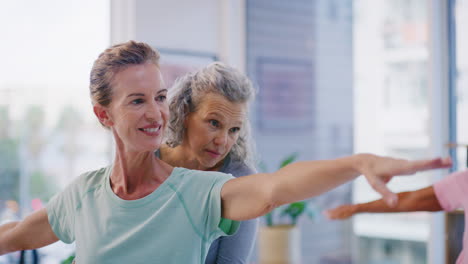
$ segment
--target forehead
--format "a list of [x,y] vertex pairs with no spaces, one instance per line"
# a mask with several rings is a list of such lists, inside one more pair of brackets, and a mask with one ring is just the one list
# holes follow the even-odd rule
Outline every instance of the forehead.
[[231,102],[222,96],[214,93],[207,93],[203,98],[199,104],[197,112],[203,115],[217,115],[224,118],[239,122],[243,121],[246,117],[247,111],[247,103]]
[[138,65],[132,65],[118,72],[114,77],[113,82],[113,86],[114,92],[119,93],[127,91],[131,91],[143,89],[160,90],[164,88],[164,87],[159,69],[155,64],[149,63]]

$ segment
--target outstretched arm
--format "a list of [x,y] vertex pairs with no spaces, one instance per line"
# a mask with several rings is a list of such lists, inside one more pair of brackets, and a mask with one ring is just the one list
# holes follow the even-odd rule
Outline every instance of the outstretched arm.
[[58,239],[53,232],[48,220],[46,209],[42,209],[25,218],[23,221],[10,223],[0,226],[0,255],[15,251],[39,248],[56,242]]
[[369,154],[356,154],[348,157],[330,160],[297,162],[286,166],[275,173],[266,173],[247,176],[231,180],[224,185],[221,193],[222,201],[222,217],[234,220],[244,220],[254,218],[267,213],[278,206],[316,196],[353,179],[362,174],[373,188],[382,195],[387,204],[395,207],[399,198],[386,187],[386,183],[395,175],[406,175],[413,174],[418,171],[450,167],[451,159],[439,159],[411,161],[377,156]]
[[399,202],[395,207],[390,207],[381,199],[366,203],[346,205],[340,206],[336,208],[328,210],[325,213],[329,219],[345,219],[359,213],[378,213],[401,212],[427,211],[434,212],[443,210],[435,194],[433,186],[430,186],[420,190],[397,193]]

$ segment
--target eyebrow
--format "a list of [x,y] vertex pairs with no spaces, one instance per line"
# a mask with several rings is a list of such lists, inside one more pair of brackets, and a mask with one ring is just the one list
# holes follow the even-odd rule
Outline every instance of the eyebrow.
[[131,94],[130,94],[126,97],[137,96],[144,96],[144,94],[140,93],[133,93]]
[[[146,94],[140,93],[131,93],[133,94],[130,94],[126,97],[129,98],[127,97],[138,96],[143,96]],[[167,89],[163,89],[161,90],[160,90],[156,93],[158,94],[163,93],[168,91]]]
[[[212,116],[216,118],[222,119],[224,122],[225,118],[224,116],[219,114],[215,112],[211,112],[206,115],[207,119],[208,118]],[[243,125],[244,121],[244,119],[240,120],[237,120],[234,122],[235,124],[240,126]]]

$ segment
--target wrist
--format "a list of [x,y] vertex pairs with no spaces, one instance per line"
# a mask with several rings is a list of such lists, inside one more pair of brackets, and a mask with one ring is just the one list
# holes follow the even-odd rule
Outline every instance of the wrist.
[[362,212],[366,212],[366,204],[360,203],[356,204],[355,204],[352,209],[353,214],[357,214]]
[[370,154],[366,153],[359,153],[361,154],[357,154],[353,155],[352,168],[355,172],[357,175],[356,177],[364,174],[372,160],[375,158],[375,155]]

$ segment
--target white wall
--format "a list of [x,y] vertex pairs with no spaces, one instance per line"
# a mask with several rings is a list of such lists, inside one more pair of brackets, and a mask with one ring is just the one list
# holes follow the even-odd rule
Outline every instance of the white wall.
[[196,0],[198,1],[186,0],[156,1],[150,0],[138,0],[136,3],[136,39],[155,45],[156,47],[189,50],[194,51],[214,53],[218,53],[220,20],[219,11],[219,1],[215,0]]
[[215,55],[221,60],[244,71],[245,67],[245,52],[244,1],[230,0],[200,0],[196,1],[186,0],[174,0],[170,1],[158,0],[113,0],[112,5],[111,20],[112,34],[111,38],[114,44],[132,39],[146,42],[158,48],[164,48],[199,53],[207,53]]

